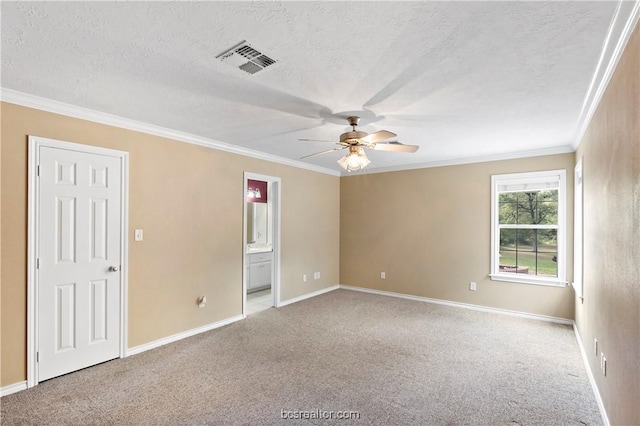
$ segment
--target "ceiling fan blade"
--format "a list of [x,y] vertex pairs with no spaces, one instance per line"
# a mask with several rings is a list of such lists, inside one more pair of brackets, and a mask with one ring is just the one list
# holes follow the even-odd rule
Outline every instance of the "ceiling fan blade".
[[311,139],[301,138],[297,140],[299,141],[308,142],[315,142],[328,143],[332,143],[339,144],[342,142],[336,141],[317,140]]
[[337,151],[348,148],[346,146],[344,147],[336,148],[320,152],[316,153],[301,157],[300,159],[304,159],[320,155],[332,152]]
[[362,141],[368,143],[374,143],[378,142],[397,136],[396,134],[385,130],[382,130],[375,132],[368,135],[363,138],[359,139]]
[[415,153],[420,147],[416,145],[406,145],[399,142],[389,142],[387,143],[378,143],[374,146],[373,150],[389,151],[402,152]]

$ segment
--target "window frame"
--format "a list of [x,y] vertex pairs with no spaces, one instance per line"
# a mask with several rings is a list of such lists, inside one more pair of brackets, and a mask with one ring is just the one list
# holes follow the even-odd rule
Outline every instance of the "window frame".
[[[566,170],[557,170],[491,175],[491,264],[489,276],[492,280],[528,284],[562,287],[567,285],[566,273],[567,269],[566,242],[566,212],[567,208],[566,199]],[[499,269],[500,232],[499,221],[499,186],[507,181],[516,181],[526,183],[530,181],[539,181],[546,178],[558,181],[558,212],[557,235],[557,263],[558,277],[544,277],[512,273],[501,273]],[[540,228],[545,228],[544,224]]]
[[574,168],[574,250],[573,281],[572,285],[578,298],[584,300],[583,260],[584,258],[584,195],[583,184],[584,180],[583,167],[583,160],[582,156]]

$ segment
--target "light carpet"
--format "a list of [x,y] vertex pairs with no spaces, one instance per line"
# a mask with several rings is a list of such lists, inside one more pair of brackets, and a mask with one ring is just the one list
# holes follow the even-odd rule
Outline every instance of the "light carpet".
[[[596,425],[602,422],[571,326],[343,290],[337,290],[302,302],[254,314],[245,320],[124,359],[116,360],[41,383],[31,389],[1,398],[1,424],[143,424],[236,424],[259,425],[265,424],[470,425],[522,424],[527,425]],[[360,419],[330,420],[312,418],[282,419],[282,411],[309,410],[308,418],[321,414],[315,410],[357,412]]]

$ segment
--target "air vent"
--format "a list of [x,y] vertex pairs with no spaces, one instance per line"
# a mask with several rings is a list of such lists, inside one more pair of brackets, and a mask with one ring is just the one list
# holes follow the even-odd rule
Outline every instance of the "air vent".
[[221,54],[216,57],[222,61],[238,68],[250,74],[254,74],[276,63],[276,60],[266,55],[245,41],[242,42]]
[[250,74],[254,74],[259,71],[263,69],[263,68],[250,61],[244,64],[239,66],[240,69]]

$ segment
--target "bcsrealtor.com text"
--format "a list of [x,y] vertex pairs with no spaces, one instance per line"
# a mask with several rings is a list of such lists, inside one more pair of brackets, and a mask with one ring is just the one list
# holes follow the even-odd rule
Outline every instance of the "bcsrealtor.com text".
[[356,411],[344,411],[322,410],[281,410],[281,419],[303,419],[308,420],[312,419],[333,420],[343,420],[360,419],[360,413]]

